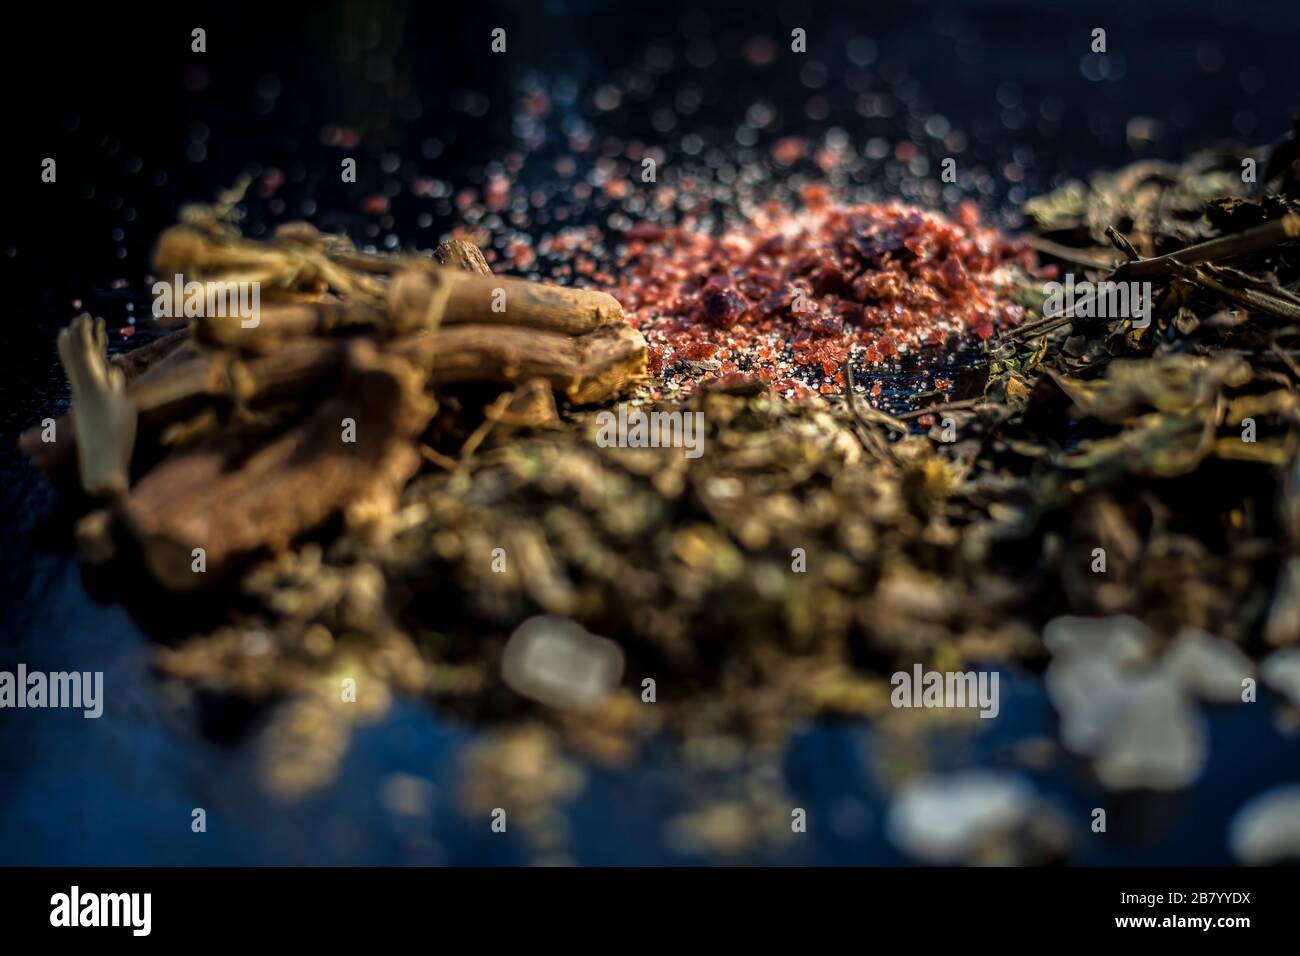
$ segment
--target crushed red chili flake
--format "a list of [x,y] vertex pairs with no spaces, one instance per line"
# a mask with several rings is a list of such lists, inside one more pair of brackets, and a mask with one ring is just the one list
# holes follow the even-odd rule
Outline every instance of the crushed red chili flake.
[[801,212],[770,202],[743,227],[717,236],[647,223],[633,225],[623,234],[627,244],[616,294],[651,347],[651,372],[682,393],[735,371],[763,376],[787,395],[836,394],[844,390],[843,363],[854,348],[872,365],[897,361],[924,348],[990,337],[996,328],[1019,322],[1024,310],[1010,300],[1013,264],[1033,271],[1035,258],[1027,245],[979,224],[978,209],[965,202],[952,219],[895,202],[834,208],[820,183],[803,188]]

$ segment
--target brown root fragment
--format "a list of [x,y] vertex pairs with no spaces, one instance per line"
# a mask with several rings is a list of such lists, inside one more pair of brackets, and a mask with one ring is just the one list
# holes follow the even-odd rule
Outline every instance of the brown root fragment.
[[[208,400],[224,399],[255,408],[301,398],[328,384],[341,365],[345,347],[342,341],[310,339],[286,345],[273,354],[238,362],[180,348],[126,384],[126,392],[138,411],[138,427],[142,433],[154,434],[197,413]],[[19,437],[20,449],[52,480],[58,479],[72,461],[78,444],[68,415],[56,421],[57,433],[70,436],[57,442],[43,442],[41,426],[33,426]]]
[[[345,386],[340,394],[322,404],[309,419],[250,453],[237,431],[177,451],[146,475],[120,505],[121,518],[141,547],[147,565],[157,581],[174,590],[195,590],[224,574],[242,557],[263,549],[278,550],[347,506],[397,492],[419,467],[419,457],[412,442],[430,419],[434,405],[423,393],[423,378],[408,362],[360,340],[348,347]],[[201,555],[205,574],[193,570]]]
[[430,390],[469,383],[505,386],[463,448],[462,463],[491,432],[558,427],[557,395],[578,404],[606,401],[630,391],[647,378],[647,348],[641,334],[626,324],[618,301],[602,292],[556,287],[492,274],[479,248],[461,239],[442,245],[436,258],[357,251],[345,237],[327,235],[304,223],[285,224],[268,242],[242,239],[218,207],[194,212],[159,238],[153,261],[176,318],[189,311],[189,325],[109,364],[103,327],[83,317],[60,337],[60,351],[75,393],[72,415],[25,432],[19,444],[53,481],[71,477],[77,459],[86,491],[112,498],[113,505],[82,517],[76,532],[84,557],[90,564],[114,560],[125,533],[134,539],[151,574],[168,589],[190,591],[222,576],[253,554],[286,549],[300,536],[340,514],[350,529],[383,537],[391,532],[401,490],[422,464],[418,443],[438,405]]
[[400,272],[393,277],[388,292],[388,311],[389,323],[393,330],[400,333],[405,332],[436,329],[444,319],[450,295],[456,281],[455,274],[444,270],[433,273],[421,273],[413,271]]
[[468,273],[486,276],[492,275],[492,271],[479,247],[474,243],[459,239],[452,239],[440,244],[434,252],[434,258],[442,265]]
[[560,427],[561,423],[551,388],[545,379],[538,378],[527,381],[514,390],[505,409],[498,417],[498,430],[511,430],[519,428],[536,429],[551,429]]
[[246,325],[234,316],[199,317],[194,322],[195,338],[207,345],[233,348],[256,354],[273,353],[291,342],[317,336],[382,327],[386,321],[383,311],[365,302],[311,301],[280,302],[261,307],[256,325]]
[[420,362],[431,360],[431,379],[437,386],[483,381],[513,384],[536,378],[547,380],[555,391],[577,405],[605,401],[631,391],[646,378],[646,345],[639,331],[622,324],[575,337],[552,331],[506,326],[448,325],[432,333],[417,332],[396,341],[394,348]]
[[371,329],[392,335],[452,323],[496,324],[549,330],[575,336],[624,321],[619,303],[608,294],[501,278],[468,277],[439,269],[431,272],[410,270],[397,273],[387,285],[385,310],[362,301],[341,302],[336,300],[281,302],[262,307],[257,325],[246,326],[235,316],[202,317],[195,320],[195,338],[204,343],[259,354],[272,353],[290,340]]
[[450,282],[441,322],[445,325],[466,323],[521,327],[578,335],[625,322],[622,307],[615,298],[603,292],[550,285],[497,275],[482,276],[434,268],[410,273],[399,304],[406,315],[392,315],[391,320],[395,328],[416,328],[432,300],[442,293],[436,272]]
[[137,349],[114,356],[111,360],[113,365],[121,369],[124,376],[129,382],[151,368],[167,360],[172,360],[190,344],[191,336],[188,327],[172,331]]

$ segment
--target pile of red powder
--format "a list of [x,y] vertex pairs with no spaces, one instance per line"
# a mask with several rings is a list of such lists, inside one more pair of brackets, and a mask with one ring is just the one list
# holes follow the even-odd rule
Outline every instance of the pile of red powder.
[[971,202],[961,205],[954,220],[894,202],[839,208],[831,207],[821,186],[803,189],[804,209],[795,212],[775,202],[765,207],[743,229],[716,236],[648,223],[630,227],[616,294],[650,346],[650,370],[666,390],[682,396],[707,381],[757,376],[788,397],[841,393],[845,387],[843,365],[852,349],[857,365],[891,365],[920,354],[925,346],[953,346],[974,336],[987,340],[996,328],[1020,321],[1024,311],[1011,300],[1013,264],[1032,271],[1034,254],[1027,246],[979,224],[979,212]]

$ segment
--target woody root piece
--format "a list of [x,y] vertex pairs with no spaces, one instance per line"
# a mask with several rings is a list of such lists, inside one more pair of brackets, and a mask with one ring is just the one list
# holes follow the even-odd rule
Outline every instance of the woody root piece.
[[187,214],[185,224],[170,228],[160,238],[154,254],[155,271],[196,282],[196,299],[223,301],[211,285],[258,281],[262,306],[254,320],[225,308],[194,316],[194,337],[202,343],[262,354],[273,352],[286,342],[307,337],[365,333],[386,337],[454,325],[510,326],[578,336],[626,323],[622,307],[613,296],[594,290],[563,287],[492,274],[479,248],[461,239],[439,245],[433,257],[359,252],[343,237],[324,235],[305,222],[282,225],[269,242],[247,240]]
[[[171,228],[160,239],[154,258],[158,272],[199,277],[200,293],[211,283],[254,277],[271,283],[255,323],[225,311],[193,319],[194,338],[205,347],[233,349],[245,355],[270,355],[293,343],[353,335],[406,336],[413,332],[438,333],[423,351],[440,356],[430,373],[432,385],[478,381],[512,385],[526,377],[543,377],[572,401],[595,402],[612,399],[645,378],[645,342],[627,323],[621,305],[611,295],[593,290],[563,287],[492,274],[477,245],[454,239],[440,245],[432,257],[358,252],[345,238],[320,233],[305,222],[280,226],[271,242],[256,242],[204,229],[192,223]],[[619,359],[610,361],[610,342],[618,343]],[[593,342],[584,338],[603,331]]]
[[[580,405],[607,402],[636,388],[647,377],[645,340],[638,331],[620,322],[576,337],[545,329],[467,324],[411,333],[392,341],[393,347],[421,366],[433,388],[481,381],[512,385],[539,378],[549,383],[557,395]],[[188,418],[212,402],[236,402],[251,410],[312,395],[336,377],[346,339],[313,336],[286,342],[270,354],[233,358],[173,346],[160,361],[126,380],[116,404],[124,401],[138,412],[140,427],[155,435]],[[33,427],[20,437],[20,447],[52,480],[60,476],[81,444],[65,417],[55,424],[59,442],[44,442],[42,427]],[[113,486],[125,491],[130,447],[104,441],[113,433],[95,428],[91,459],[118,463]],[[115,381],[123,374],[111,368],[106,372]],[[106,447],[118,457],[106,457]]]
[[251,452],[236,433],[223,433],[175,452],[147,474],[120,503],[118,513],[140,545],[148,568],[157,580],[174,590],[191,590],[207,585],[206,575],[220,576],[240,557],[264,548],[280,549],[339,510],[356,519],[395,496],[420,466],[413,441],[431,418],[435,404],[424,394],[422,374],[408,361],[362,340],[348,346],[342,393],[322,403],[306,421]]
[[[115,381],[119,375],[126,381],[115,402],[129,404],[140,432],[159,437],[166,429],[218,404],[237,403],[250,411],[286,401],[301,402],[330,384],[338,372],[346,340],[311,339],[289,345],[272,354],[243,360],[194,350],[189,342],[155,354],[152,366],[131,359],[150,347],[125,354],[104,374]],[[53,428],[59,440],[48,442],[40,425],[29,429],[20,436],[19,447],[52,481],[63,478],[71,463],[86,453],[93,461],[105,461],[104,447],[109,432],[91,427],[87,435],[92,448],[84,453],[74,414],[59,419]],[[115,480],[124,491],[131,446],[118,439],[108,443],[115,456]],[[123,407],[116,414],[129,414]]]
[[[257,552],[278,550],[340,512],[350,524],[382,527],[402,488],[422,464],[419,439],[430,425],[440,388],[475,383],[510,387],[487,416],[494,424],[557,423],[552,395],[580,404],[607,402],[633,389],[646,378],[646,345],[613,297],[599,291],[563,288],[492,274],[478,246],[457,239],[441,245],[433,257],[360,253],[347,240],[296,222],[280,228],[269,242],[249,241],[204,210],[190,210],[161,237],[154,256],[157,273],[172,280],[164,292],[190,312],[187,328],[109,362],[103,325],[83,316],[59,336],[59,351],[74,391],[71,421],[27,431],[19,444],[51,479],[65,477],[77,460],[83,489],[112,503],[79,522],[77,536],[86,560],[107,561],[117,553],[113,530],[122,527],[134,538],[152,575],[169,589],[188,590],[204,586]],[[237,283],[258,283],[259,295],[237,300],[257,303],[255,316],[233,308],[208,309]],[[534,409],[524,418],[505,412],[504,399]]]

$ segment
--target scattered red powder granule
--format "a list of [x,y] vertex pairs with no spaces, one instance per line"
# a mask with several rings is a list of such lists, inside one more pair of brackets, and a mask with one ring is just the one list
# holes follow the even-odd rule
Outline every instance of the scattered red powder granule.
[[804,139],[797,137],[786,137],[776,142],[771,149],[773,159],[780,167],[788,167],[793,165],[807,154],[808,144]]
[[843,363],[854,348],[869,365],[893,363],[924,348],[991,336],[996,328],[1019,322],[1024,310],[1009,300],[1013,264],[1033,271],[1035,257],[1027,245],[981,225],[974,204],[962,204],[954,219],[893,202],[834,209],[821,188],[810,186],[803,189],[804,210],[796,211],[770,202],[741,229],[717,236],[643,222],[624,232],[627,248],[615,293],[651,347],[651,372],[684,395],[700,384],[738,374],[760,378],[785,395],[838,394],[844,390]]
[[376,216],[381,216],[388,212],[390,208],[390,202],[388,198],[382,195],[377,194],[366,197],[362,200],[361,207],[362,212],[367,215]]

